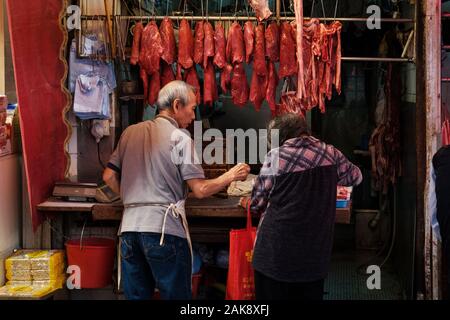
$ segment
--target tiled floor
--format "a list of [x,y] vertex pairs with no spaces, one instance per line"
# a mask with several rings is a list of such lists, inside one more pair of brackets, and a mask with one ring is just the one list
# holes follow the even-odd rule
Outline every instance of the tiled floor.
[[[388,264],[384,265],[381,269],[381,289],[368,290],[367,281],[372,274],[366,274],[366,268],[357,268],[369,260],[375,253],[365,251],[347,250],[333,253],[331,268],[325,283],[325,300],[403,300],[403,291],[398,278]],[[377,260],[381,261],[382,257]]]

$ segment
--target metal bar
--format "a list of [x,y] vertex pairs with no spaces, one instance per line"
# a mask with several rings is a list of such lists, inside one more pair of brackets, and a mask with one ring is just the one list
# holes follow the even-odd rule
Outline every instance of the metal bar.
[[442,17],[444,19],[450,19],[450,13],[446,13],[448,12],[444,13],[443,12]]
[[[257,20],[257,18],[253,16],[247,17],[249,16],[221,16],[210,16],[208,20],[215,20],[232,21],[236,20],[241,21],[253,20]],[[353,22],[366,22],[367,18],[360,17],[362,18],[314,18],[323,21],[330,21]],[[118,16],[119,20],[141,20],[150,18],[156,20],[162,20],[167,17],[165,16]],[[405,19],[385,18],[381,18],[379,22],[390,23],[414,23],[415,19]],[[197,16],[189,16],[185,15],[184,17],[180,15],[181,16],[167,16],[169,18],[174,20],[184,18],[191,20],[203,20],[205,17]],[[95,16],[83,15],[81,19],[87,20],[94,19],[94,18],[98,20],[99,16]],[[296,18],[292,16],[284,17],[280,16],[279,20],[285,20],[292,21]],[[306,17],[305,16],[304,20],[311,20],[312,18]],[[277,17],[273,17],[269,19],[273,20]],[[104,15],[99,17],[104,18]]]
[[450,78],[443,78],[440,80],[444,83],[450,83]]
[[443,48],[443,50],[450,50],[450,45],[445,45],[441,48]]
[[372,62],[413,62],[413,59],[411,58],[392,58],[374,57],[342,57],[342,61],[356,61],[365,62],[363,61]]

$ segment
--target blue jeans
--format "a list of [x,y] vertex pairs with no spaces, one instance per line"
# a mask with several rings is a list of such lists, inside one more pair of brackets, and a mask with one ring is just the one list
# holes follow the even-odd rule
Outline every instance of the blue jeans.
[[126,299],[131,300],[150,300],[153,296],[155,287],[159,289],[161,299],[168,300],[188,300],[192,299],[191,283],[192,283],[191,258],[190,251],[187,240],[182,238],[170,235],[165,235],[163,246],[160,246],[160,240],[161,234],[155,233],[126,232],[121,235],[122,240],[121,245],[121,259],[123,286]]

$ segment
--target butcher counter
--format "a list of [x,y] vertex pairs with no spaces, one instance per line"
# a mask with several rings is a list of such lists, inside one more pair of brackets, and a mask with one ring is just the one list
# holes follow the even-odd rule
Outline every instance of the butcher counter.
[[[246,211],[239,204],[239,197],[211,197],[204,199],[187,198],[186,207],[186,213],[188,218],[191,234],[193,241],[212,243],[227,243],[229,231],[233,229],[245,228]],[[108,204],[89,202],[73,202],[63,201],[56,198],[51,198],[37,206],[39,211],[48,215],[61,215],[82,214],[87,215],[91,218],[93,222],[100,221],[120,221],[122,216],[123,208],[122,204],[119,202]],[[341,224],[350,224],[351,204],[346,208],[340,208],[336,209],[336,223]],[[257,225],[259,219],[254,219],[253,225]]]

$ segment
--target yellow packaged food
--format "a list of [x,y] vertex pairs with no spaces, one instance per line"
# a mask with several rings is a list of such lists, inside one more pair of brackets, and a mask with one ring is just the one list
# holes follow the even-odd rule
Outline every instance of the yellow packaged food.
[[13,285],[7,285],[0,288],[0,297],[7,297],[30,298],[40,298],[56,290],[49,286],[37,286],[31,285],[33,286]]
[[31,275],[33,280],[54,280],[60,277],[65,271],[65,267],[63,264],[59,264],[61,265],[54,266],[50,269],[34,270],[33,268],[31,271]]
[[7,269],[6,272],[6,279],[10,281],[29,281],[33,280],[32,277],[31,270],[13,269]]
[[10,257],[6,259],[5,266],[6,269],[37,270],[52,269],[59,265],[64,264],[65,260],[65,254],[63,250],[19,250]]

